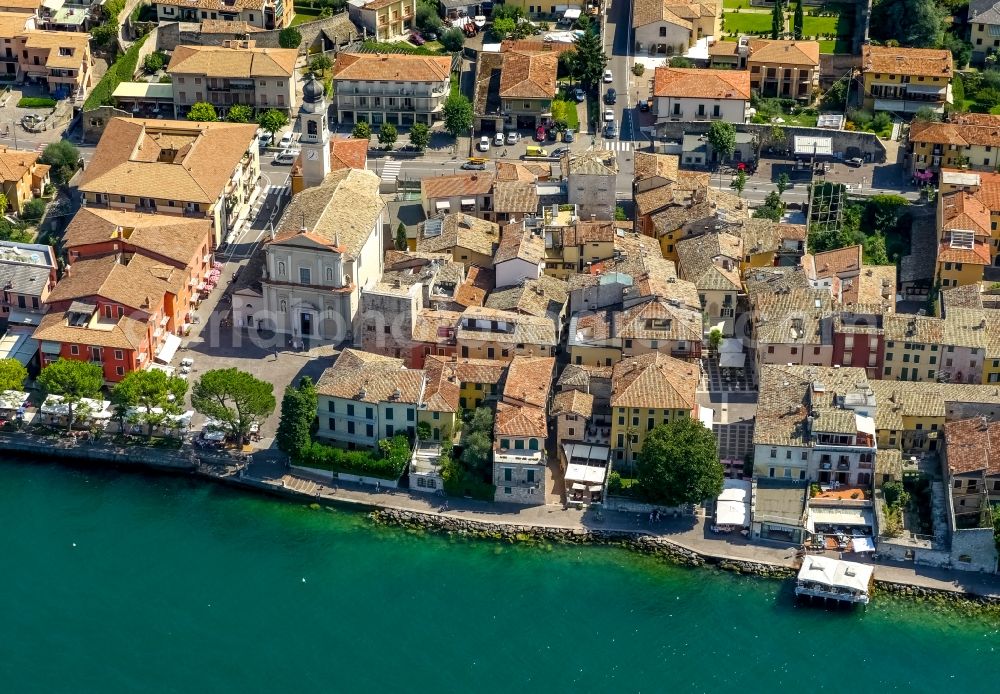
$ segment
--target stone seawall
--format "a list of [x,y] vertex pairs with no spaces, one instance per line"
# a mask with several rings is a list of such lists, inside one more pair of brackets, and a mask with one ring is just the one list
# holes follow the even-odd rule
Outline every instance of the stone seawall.
[[617,546],[646,555],[654,556],[685,566],[712,566],[732,572],[777,578],[788,578],[796,573],[791,568],[773,564],[703,554],[677,544],[665,538],[653,536],[640,531],[609,531],[598,529],[577,529],[544,527],[462,519],[451,516],[393,509],[380,509],[371,512],[370,517],[378,524],[439,532],[471,538],[504,542],[539,543],[589,544]]
[[182,471],[191,471],[197,468],[197,459],[189,452],[140,447],[111,446],[99,443],[80,443],[33,436],[23,432],[15,436],[0,435],[0,446],[6,455],[48,459],[87,461],[117,465],[125,465]]

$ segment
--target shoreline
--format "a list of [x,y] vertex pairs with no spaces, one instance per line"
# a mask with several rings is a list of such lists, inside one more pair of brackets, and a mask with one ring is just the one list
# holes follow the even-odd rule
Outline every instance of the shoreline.
[[[741,574],[781,580],[796,576],[794,561],[779,562],[743,557],[691,547],[668,537],[642,529],[566,527],[540,523],[525,523],[495,518],[487,520],[459,515],[460,511],[428,511],[403,508],[393,502],[391,493],[373,494],[362,489],[355,490],[350,497],[338,489],[309,493],[285,486],[283,480],[272,481],[241,475],[235,464],[230,466],[219,460],[205,460],[194,451],[111,447],[97,443],[60,445],[45,437],[18,438],[0,435],[0,442],[11,457],[32,460],[52,460],[62,463],[95,463],[107,467],[165,473],[186,473],[198,478],[238,489],[305,503],[365,512],[373,524],[496,542],[535,544],[553,543],[620,547],[639,554],[656,557],[677,565],[701,568],[709,567]],[[935,588],[877,575],[880,564],[876,564],[875,594],[883,593],[913,600],[936,600],[958,606],[1000,608],[1000,595],[978,593],[958,586]],[[312,481],[299,478],[307,487],[318,488]]]

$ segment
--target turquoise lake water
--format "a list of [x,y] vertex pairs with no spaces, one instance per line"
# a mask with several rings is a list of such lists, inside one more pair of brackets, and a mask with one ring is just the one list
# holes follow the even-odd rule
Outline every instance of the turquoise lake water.
[[0,472],[0,692],[40,692],[528,692],[887,692],[996,691],[1000,649],[1000,622],[882,598],[862,613],[793,606],[789,584],[676,567],[614,549],[583,547],[541,549],[462,541],[373,527],[362,514],[312,509],[185,479],[48,465],[3,463]]

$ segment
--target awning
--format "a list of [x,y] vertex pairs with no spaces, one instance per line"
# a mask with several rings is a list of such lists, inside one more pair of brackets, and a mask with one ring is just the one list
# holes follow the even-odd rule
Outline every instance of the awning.
[[807,517],[806,528],[809,532],[816,532],[815,525],[851,526],[863,526],[872,527],[873,523],[872,513],[870,509],[853,507],[829,507],[813,506],[809,508]]
[[793,140],[794,146],[794,154],[801,156],[832,156],[832,138],[824,137],[794,136]]
[[573,481],[577,480],[584,483],[603,483],[606,471],[604,467],[577,464],[572,463],[567,466],[565,475],[565,479]]
[[906,89],[907,93],[926,94],[944,95],[947,90],[946,86],[923,85],[915,84],[908,84]]
[[854,553],[867,552],[875,552],[875,546],[872,538],[863,536],[856,536],[852,538],[852,549]]
[[54,354],[58,355],[61,351],[61,343],[46,341],[41,342],[41,352],[48,354]]
[[588,491],[593,492],[598,492],[602,491],[603,487],[600,485],[592,485],[588,487]]
[[732,352],[722,352],[720,356],[719,364],[721,368],[742,368],[744,367],[746,355],[742,352],[738,353]]
[[54,11],[61,9],[65,5],[65,0],[42,0],[44,1],[40,4],[47,9]]
[[33,359],[38,350],[38,341],[32,338],[30,333],[24,332],[16,332],[12,331],[0,338],[0,358],[13,358],[26,367]]
[[8,324],[12,324],[27,325],[37,327],[42,316],[31,312],[18,310],[12,310],[9,315]]
[[438,210],[446,210],[450,209],[450,201],[439,201],[435,203],[435,208]]
[[572,489],[575,490],[582,491],[586,490],[586,486],[584,484],[578,483],[573,483],[572,485]]
[[743,344],[741,340],[737,338],[724,338],[721,342],[719,349],[720,353],[743,353]]
[[473,199],[462,199],[461,201],[461,205],[464,206],[475,206],[477,200]]
[[157,353],[156,360],[166,364],[172,360],[181,343],[181,338],[172,334],[168,334],[161,349]]
[[566,10],[564,14],[564,18],[570,20],[575,20],[581,18],[581,10],[578,8],[572,8]]

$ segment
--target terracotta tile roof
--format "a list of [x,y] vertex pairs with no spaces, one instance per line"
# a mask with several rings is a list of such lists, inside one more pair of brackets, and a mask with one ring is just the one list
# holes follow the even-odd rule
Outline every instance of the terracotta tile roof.
[[653,94],[657,97],[675,97],[748,100],[750,96],[750,73],[746,70],[729,70],[682,68],[659,67],[655,69]]
[[577,388],[589,388],[592,380],[599,379],[611,380],[613,369],[609,366],[598,366],[567,364],[560,375],[557,384],[561,389],[566,388],[576,389]]
[[656,22],[664,22],[689,29],[693,28],[692,20],[716,16],[718,10],[716,4],[710,3],[691,3],[677,2],[673,0],[635,0],[633,14],[633,28],[637,28]]
[[739,45],[736,41],[717,40],[709,46],[708,53],[709,57],[737,57]]
[[989,476],[1000,475],[1000,421],[989,422],[981,417],[945,423],[945,458],[950,474],[962,474],[982,471]]
[[221,20],[217,19],[213,20],[209,19],[201,22],[199,26],[200,33],[207,34],[214,34],[218,33],[227,34],[244,34],[255,33],[264,31],[264,29],[255,26],[245,21]]
[[551,165],[546,163],[526,163],[498,161],[496,164],[496,181],[515,181],[532,182],[549,180],[551,176]]
[[560,161],[564,176],[587,175],[616,176],[619,170],[616,154],[611,150],[601,149],[603,150],[594,150],[578,153],[566,153]]
[[504,228],[501,234],[501,240],[494,256],[494,266],[510,260],[519,259],[532,264],[538,265],[543,263],[545,254],[544,240],[530,229],[520,224],[510,224]]
[[[496,438],[503,436],[547,438],[548,433],[547,422],[545,411],[536,407],[510,405],[502,402],[497,405],[496,417],[494,427],[494,434]],[[499,442],[495,442],[498,447]]]
[[806,225],[786,224],[776,223],[771,220],[762,218],[752,218],[744,221],[739,225],[738,232],[743,240],[744,248],[747,254],[772,253],[781,250],[784,241],[806,241]]
[[495,285],[495,275],[493,271],[473,265],[467,268],[466,279],[456,290],[454,301],[463,307],[476,306],[482,306],[488,293],[492,291]]
[[804,289],[810,287],[810,281],[802,267],[765,267],[763,268],[751,268],[745,271],[743,277],[745,289],[752,302],[756,296],[763,294],[776,294],[793,289]]
[[574,414],[589,418],[593,415],[594,395],[575,389],[570,389],[558,393],[554,396],[550,413],[553,416],[558,416],[564,414]]
[[937,263],[949,262],[976,265],[988,265],[992,264],[989,243],[982,239],[977,239],[970,248],[952,246],[949,238],[944,238],[938,246]]
[[68,311],[62,312],[50,312],[43,316],[32,336],[35,340],[69,343],[139,351],[142,346],[147,343],[147,323],[128,316],[119,317],[111,329],[94,329],[71,326],[68,322]]
[[981,286],[978,284],[970,284],[950,288],[942,289],[940,294],[942,299],[943,307],[946,316],[949,309],[954,308],[984,309],[984,306],[981,292]]
[[486,172],[473,172],[473,173],[444,176],[428,177],[421,180],[421,192],[423,197],[429,200],[462,196],[475,196],[488,194],[492,189],[494,182],[493,174]]
[[[358,169],[365,169],[367,165],[367,157],[369,141],[355,138],[330,138],[330,172],[351,168]],[[300,153],[292,167],[292,177],[302,175],[303,153]]]
[[505,360],[458,358],[434,355],[428,355],[425,359],[425,370],[442,368],[445,372],[446,377],[455,379],[459,385],[466,384],[481,384],[498,385],[504,378],[509,362]]
[[679,156],[644,152],[634,152],[634,180],[641,180],[652,177],[661,177],[669,181],[677,181],[679,172]]
[[[761,366],[757,415],[753,441],[757,445],[785,445],[800,446],[809,445],[811,437],[806,418],[815,412],[814,431],[856,433],[855,412],[838,407],[838,397],[852,393],[871,397],[872,390],[864,369],[852,367],[839,368],[808,366],[783,366],[766,364]],[[823,391],[814,389],[815,384],[822,384]]]
[[422,252],[450,252],[456,247],[465,248],[481,255],[492,257],[501,237],[500,225],[461,213],[450,213],[442,218],[442,230],[439,235],[427,237],[424,228],[420,229],[422,235],[417,244],[418,250]]
[[424,371],[404,368],[403,360],[346,348],[338,357],[334,364],[323,372],[316,384],[317,393],[326,396],[348,399],[366,403],[394,402],[410,404],[419,404],[423,389]]
[[[25,49],[48,49],[49,53],[44,61],[47,68],[56,68],[80,69],[89,49],[89,35],[85,32],[38,30],[37,29],[26,33]],[[55,49],[71,48],[71,55],[62,55],[60,51]]]
[[890,75],[928,76],[943,77],[950,80],[953,73],[953,60],[951,52],[945,49],[925,49],[863,45],[862,50],[862,71]]
[[991,227],[990,210],[976,195],[963,191],[955,191],[941,195],[940,202],[942,210],[942,230],[965,230],[974,231],[976,236],[989,235]]
[[453,372],[446,358],[429,355],[425,358],[424,369],[426,380],[423,396],[423,402],[428,410],[432,412],[444,412],[453,413],[460,410],[460,385],[456,379],[452,379]]
[[[519,314],[513,312],[472,306],[461,313],[462,321],[459,327],[457,337],[459,341],[476,341],[499,342],[525,345],[525,349],[529,349],[533,346],[552,347],[556,344],[555,327],[551,319]],[[485,329],[465,326],[467,321],[472,327],[477,321],[496,323],[498,327]],[[501,324],[505,324],[507,329],[503,329]]]
[[552,41],[548,42],[534,39],[523,39],[519,40],[511,39],[507,39],[501,42],[501,53],[504,54],[510,51],[515,51],[523,53],[531,53],[531,52],[560,54],[567,51],[574,51],[576,46],[572,43]]
[[503,402],[514,405],[526,405],[541,408],[546,406],[551,388],[555,362],[555,357],[514,356],[508,367],[503,392]]
[[200,9],[215,10],[230,13],[238,12],[244,9],[262,10],[264,6],[264,0],[233,0],[229,2],[225,0],[157,0],[157,4],[161,5],[182,7],[187,8],[196,7]]
[[727,233],[708,232],[699,236],[683,239],[677,242],[676,247],[679,259],[679,271],[683,278],[694,283],[698,290],[738,291],[742,289],[739,267],[743,256],[743,246],[740,238]]
[[0,181],[11,183],[21,181],[35,166],[43,166],[45,171],[49,169],[48,165],[38,165],[37,161],[40,156],[39,152],[28,152],[0,146]]
[[276,226],[276,234],[272,244],[288,241],[300,234],[304,224],[308,235],[317,243],[341,249],[348,257],[357,258],[387,206],[379,194],[379,177],[372,171],[353,169],[342,169],[328,174],[319,186],[305,189],[294,196]]
[[60,281],[49,295],[47,303],[52,304],[97,296],[133,309],[152,311],[162,304],[166,293],[178,293],[186,279],[185,274],[176,268],[137,254],[132,256],[127,265],[120,263],[115,256],[78,260],[71,265],[71,273]]
[[909,135],[910,142],[931,144],[952,145],[963,147],[971,145],[986,146],[1000,146],[1000,118],[995,125],[969,125],[950,122],[942,123],[927,121],[917,121],[912,124]]
[[772,343],[777,344],[823,344],[825,336],[823,332],[823,319],[831,314],[834,305],[828,289],[809,289],[794,289],[776,294],[762,293],[757,296],[753,311],[754,319],[754,331],[759,345]]
[[488,308],[505,310],[557,320],[559,319],[568,301],[568,288],[566,282],[543,274],[539,278],[522,280],[518,285],[492,292],[484,304]]
[[826,279],[834,276],[839,277],[846,274],[859,272],[862,264],[862,247],[861,244],[819,253],[812,256],[812,265],[816,279]]
[[843,303],[848,305],[857,304],[882,307],[883,312],[891,312],[895,310],[897,278],[897,270],[895,265],[877,266],[866,265],[862,269],[860,275],[850,280],[848,285],[843,288],[842,297]]
[[615,311],[613,315],[613,329],[615,337],[627,339],[649,339],[675,341],[701,341],[703,334],[703,321],[701,311],[686,307],[676,300],[668,300],[654,299],[620,311]]
[[525,53],[514,51],[505,52],[501,69],[499,93],[502,98],[552,99],[557,94],[556,83],[558,60],[558,54],[553,52],[533,53]]
[[820,46],[817,41],[773,40],[758,39],[750,41],[748,64],[761,63],[806,66],[814,67],[819,65]]
[[397,0],[371,0],[371,2],[366,3],[361,7],[366,10],[375,11],[388,7],[399,1]]
[[412,333],[412,337],[415,342],[435,344],[446,344],[454,340],[462,314],[458,311],[442,310],[430,308],[419,309]]
[[893,314],[883,317],[883,327],[886,340],[930,344],[942,344],[943,334],[943,320],[933,317],[908,314]]
[[532,215],[538,213],[539,197],[534,182],[514,181],[497,181],[493,186],[494,200],[494,211],[499,214]]
[[201,75],[218,78],[242,78],[293,77],[298,51],[295,49],[271,48],[242,48],[222,46],[202,46],[182,45],[175,47],[166,70],[170,75]]
[[246,152],[252,147],[256,137],[257,124],[201,123],[196,122],[112,118],[108,123],[89,164],[83,172],[78,186],[81,191],[202,203],[213,203],[217,201]]
[[656,409],[694,410],[696,406],[695,392],[700,378],[696,365],[676,359],[657,351],[624,359],[613,367],[612,382],[611,406]]
[[442,84],[450,79],[451,57],[401,54],[373,54],[345,53],[338,53],[333,71],[333,80],[409,82],[438,82]]
[[613,243],[616,238],[616,227],[613,221],[579,221],[573,225],[565,227],[561,230],[563,246],[579,246],[590,243]]
[[63,245],[67,250],[78,249],[83,246],[118,241],[124,246],[130,246],[140,251],[146,251],[175,261],[179,267],[186,268],[196,252],[212,237],[212,220],[208,219],[155,214],[146,214],[108,208],[83,207],[79,210],[68,226],[63,236]]

